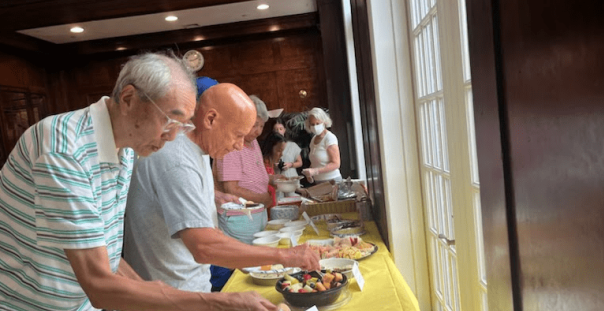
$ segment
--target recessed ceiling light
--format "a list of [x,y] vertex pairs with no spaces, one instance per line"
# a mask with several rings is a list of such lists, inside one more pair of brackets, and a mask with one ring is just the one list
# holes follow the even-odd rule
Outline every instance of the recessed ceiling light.
[[171,21],[170,22],[178,20],[178,17],[174,16],[168,16],[164,19],[167,21]]
[[260,10],[265,10],[269,8],[269,5],[267,4],[261,4],[257,6],[257,9]]
[[73,33],[81,33],[85,30],[84,29],[78,26],[74,27],[73,27],[69,30]]
[[200,41],[204,40],[204,37],[202,36],[195,36],[193,40],[194,41]]
[[117,47],[116,50],[117,51],[127,50],[126,49],[126,47],[120,46],[121,47]]

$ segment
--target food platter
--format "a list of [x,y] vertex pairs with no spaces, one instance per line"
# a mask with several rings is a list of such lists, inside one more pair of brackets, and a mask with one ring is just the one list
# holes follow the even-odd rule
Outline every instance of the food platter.
[[[315,240],[310,240],[306,241],[316,253],[317,251],[322,259],[329,258],[342,258],[353,259],[359,261],[367,258],[374,254],[378,251],[378,247],[376,244],[360,240],[360,238],[358,238],[362,246],[362,248],[358,248],[353,245],[349,246],[336,243],[335,239]],[[340,241],[345,239],[339,239]]]

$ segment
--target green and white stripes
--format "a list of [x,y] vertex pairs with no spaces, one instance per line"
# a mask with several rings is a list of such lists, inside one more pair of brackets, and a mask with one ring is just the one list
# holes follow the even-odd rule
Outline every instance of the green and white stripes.
[[[106,247],[113,271],[117,271],[122,247],[124,212],[133,163],[133,153],[131,149],[121,149],[118,158],[120,163],[104,162],[99,158],[100,150],[108,147],[100,145],[95,139],[95,131],[111,131],[111,124],[94,124],[90,107],[80,110],[46,118],[26,131],[17,144],[0,172],[0,310],[89,310],[93,309],[77,281],[64,252],[65,248],[74,249]],[[105,113],[104,100],[94,105],[102,105]]]

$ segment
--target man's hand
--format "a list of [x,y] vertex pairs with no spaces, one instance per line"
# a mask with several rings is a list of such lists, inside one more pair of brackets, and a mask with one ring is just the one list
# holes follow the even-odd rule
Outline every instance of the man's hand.
[[263,204],[265,208],[269,208],[273,206],[273,199],[270,193],[269,192],[265,192],[267,193],[263,194],[263,198],[261,202],[257,202]]
[[311,249],[309,245],[305,243],[295,247],[294,248],[284,249],[287,253],[285,256],[286,261],[282,264],[285,266],[292,267],[299,267],[303,270],[313,271],[314,270],[320,270],[320,263],[319,265],[320,256],[316,252]]
[[230,202],[240,204],[239,197],[228,193],[224,193],[217,190],[215,190],[215,202],[217,207],[219,207],[224,204]]

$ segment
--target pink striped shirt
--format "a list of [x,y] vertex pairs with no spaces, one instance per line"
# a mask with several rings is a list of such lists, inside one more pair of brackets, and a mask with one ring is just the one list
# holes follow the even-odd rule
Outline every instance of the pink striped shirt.
[[257,140],[254,140],[251,147],[244,146],[242,150],[238,151],[236,150],[229,153],[221,160],[216,160],[216,176],[217,186],[219,190],[224,192],[224,187],[223,182],[228,181],[239,181],[238,185],[241,187],[257,193],[264,193],[268,192],[269,177],[266,170],[263,162],[261,150]]

